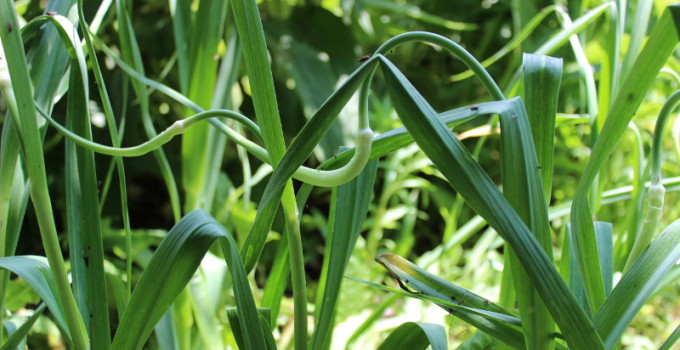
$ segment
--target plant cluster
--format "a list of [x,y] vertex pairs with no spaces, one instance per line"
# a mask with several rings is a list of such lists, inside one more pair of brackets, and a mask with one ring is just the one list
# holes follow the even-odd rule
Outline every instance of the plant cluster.
[[[47,2],[0,0],[0,92],[5,105],[0,153],[0,309],[2,349],[37,347],[36,335],[56,336],[59,346],[76,349],[243,349],[312,348],[447,349],[452,342],[457,348],[610,349],[635,343],[626,333],[647,302],[668,306],[652,333],[661,349],[670,349],[680,337],[677,282],[680,275],[680,211],[671,204],[679,185],[680,122],[670,118],[680,101],[677,49],[680,42],[680,6],[638,0],[632,12],[627,2],[547,4],[541,9],[528,2],[460,4],[471,11],[463,17],[443,1],[408,4],[378,0],[304,2],[235,0],[148,2],[51,0]],[[413,304],[425,311],[427,323],[413,315]],[[40,235],[40,244],[27,243],[33,231]]]

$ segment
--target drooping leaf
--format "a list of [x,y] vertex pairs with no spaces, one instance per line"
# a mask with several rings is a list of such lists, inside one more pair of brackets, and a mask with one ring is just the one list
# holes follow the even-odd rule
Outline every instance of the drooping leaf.
[[393,104],[404,124],[418,144],[444,175],[455,189],[465,198],[467,203],[489,223],[513,248],[534,285],[571,346],[578,347],[603,348],[602,342],[584,311],[578,304],[541,246],[485,173],[461,143],[457,140],[443,123],[436,118],[436,114],[431,107],[400,72],[388,60],[381,56],[380,60]]
[[234,241],[224,228],[202,210],[197,210],[188,214],[176,224],[159,246],[142,275],[132,295],[129,303],[122,317],[112,345],[112,349],[141,349],[157,323],[187,284],[198,267],[208,248],[219,238],[222,245],[224,255],[234,282],[234,289],[239,315],[245,326],[242,329],[247,349],[265,349],[264,337],[246,275]]
[[59,298],[59,294],[51,271],[49,268],[46,258],[35,256],[14,256],[0,258],[0,267],[10,271],[19,276],[27,282],[40,297],[52,314],[55,320],[55,324],[59,327],[67,343],[71,343],[68,331],[69,327],[65,319],[62,303]]

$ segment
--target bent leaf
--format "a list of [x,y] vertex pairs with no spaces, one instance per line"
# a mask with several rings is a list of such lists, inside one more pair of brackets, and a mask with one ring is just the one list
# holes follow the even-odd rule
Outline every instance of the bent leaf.
[[225,259],[233,279],[238,312],[244,326],[242,328],[247,349],[265,349],[265,340],[248,282],[235,243],[226,230],[204,211],[198,209],[188,214],[175,225],[159,246],[141,277],[132,295],[129,303],[121,319],[119,327],[112,344],[112,349],[141,349],[160,319],[191,279],[208,249],[217,238],[221,239]]
[[602,341],[595,331],[591,321],[573,296],[539,243],[483,170],[466,149],[437,117],[433,109],[389,60],[379,55],[391,99],[400,118],[416,142],[434,163],[454,188],[465,198],[467,203],[489,223],[508,243],[515,250],[523,267],[572,347],[598,349],[604,348]]
[[411,350],[424,350],[430,345],[433,350],[447,350],[447,337],[443,327],[439,325],[415,322],[407,322],[395,329],[381,345],[377,350],[396,350],[400,349]]

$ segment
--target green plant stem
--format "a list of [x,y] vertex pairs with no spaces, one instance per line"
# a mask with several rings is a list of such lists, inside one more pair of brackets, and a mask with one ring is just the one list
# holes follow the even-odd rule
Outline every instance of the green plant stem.
[[[190,117],[177,121],[165,130],[146,142],[136,146],[123,148],[103,145],[86,139],[72,132],[57,122],[46,113],[36,106],[40,114],[54,127],[66,137],[83,147],[102,154],[120,157],[134,157],[143,155],[158,149],[176,136],[181,134],[189,127],[203,120],[215,121],[211,118],[222,117],[238,121],[244,125],[257,136],[261,138],[259,127],[246,117],[236,112],[225,110],[210,110],[198,113]],[[319,170],[301,166],[293,176],[303,182],[322,187],[332,187],[340,185],[350,180],[360,173],[365,166],[370,157],[373,133],[369,128],[358,130],[356,138],[356,152],[347,164],[337,169],[329,170]],[[226,134],[238,144],[245,148],[259,159],[267,163],[272,164],[267,151],[222,123],[217,122],[212,124],[220,131]]]
[[[330,171],[322,171],[302,166],[296,172],[293,177],[301,181],[320,187],[332,187],[340,185],[354,178],[363,168],[360,163],[368,161],[360,158],[361,155],[370,153],[370,144],[360,140],[370,131],[367,114],[360,114],[357,137],[357,150],[355,154],[358,158],[351,161],[341,168]],[[170,87],[147,78],[128,65],[115,55],[113,51],[100,41],[97,37],[93,36],[94,41],[116,64],[133,78],[163,93],[197,113],[206,112],[201,107]],[[221,121],[214,118],[207,118],[209,123],[263,162],[273,165],[268,150],[254,143]],[[264,141],[259,128],[249,118],[245,117],[244,123],[254,134]],[[227,111],[233,114],[237,112]]]
[[[488,58],[481,62],[482,67],[488,67],[498,61],[517,47],[529,37],[538,26],[548,15],[557,10],[557,5],[551,5],[540,10],[524,27],[523,25],[521,32],[517,33],[509,42],[498,51]],[[452,75],[450,78],[451,82],[461,81],[473,76],[474,74],[471,70],[467,70],[460,73]]]
[[648,199],[647,211],[640,231],[637,236],[623,271],[627,271],[647,247],[651,242],[656,234],[656,227],[660,219],[664,203],[665,188],[661,183],[661,156],[662,152],[661,148],[664,131],[670,114],[680,103],[680,89],[670,96],[662,108],[656,122],[651,151],[651,184],[647,195]]
[[[2,137],[0,141],[0,257],[5,257],[13,251],[10,241],[10,247],[7,246],[9,238],[8,233],[8,228],[10,212],[10,201],[12,197],[12,189],[15,180],[19,181],[23,180],[23,176],[16,176],[16,172],[19,158],[19,141],[16,135],[16,128],[14,123],[10,117],[3,122]],[[8,271],[2,270],[0,273],[0,324],[4,324],[5,311],[4,311],[7,288],[10,276]],[[8,108],[8,113],[13,114],[18,114],[15,97],[14,99],[13,90],[2,87],[0,91],[4,96],[4,100]],[[0,332],[0,344],[4,344],[4,332]],[[5,73],[2,71],[3,67],[0,67],[0,75]]]
[[393,49],[403,44],[411,42],[422,42],[439,46],[452,54],[463,62],[481,81],[483,85],[495,100],[503,100],[505,98],[501,90],[485,68],[479,61],[460,45],[445,37],[437,34],[426,32],[414,31],[395,36],[385,42],[376,50],[374,54],[386,54]]
[[[254,109],[263,131],[263,140],[270,155],[272,167],[276,168],[283,157],[286,149],[273,80],[262,23],[256,1],[252,0],[236,0],[230,2],[232,7],[239,37],[243,45],[244,60],[251,85]],[[299,228],[298,214],[292,180],[286,181],[281,200],[288,228],[292,286],[295,301],[294,308],[294,324],[295,350],[305,350],[307,345],[307,300],[303,253]]]
[[53,126],[66,137],[75,142],[80,146],[99,153],[107,155],[123,157],[134,157],[144,155],[150,152],[155,151],[178,135],[183,133],[190,126],[202,120],[217,117],[223,117],[236,120],[248,126],[251,131],[259,133],[257,126],[245,117],[235,112],[223,110],[211,110],[199,113],[185,119],[179,120],[175,122],[165,130],[144,143],[136,146],[123,148],[106,146],[83,138],[77,135],[58,123],[46,113],[38,108],[39,113]]
[[[37,218],[44,249],[53,275],[69,328],[74,347],[79,350],[88,348],[88,338],[84,323],[79,312],[70,286],[64,261],[61,251],[50,199],[41,142],[33,100],[33,92],[31,88],[24,47],[20,33],[19,25],[13,0],[5,0],[0,3],[0,22],[2,26],[0,35],[5,51],[9,71],[13,85],[4,84],[3,90],[13,89],[19,114],[11,114],[19,132],[26,166],[31,183],[30,192]],[[17,28],[9,31],[8,28]]]

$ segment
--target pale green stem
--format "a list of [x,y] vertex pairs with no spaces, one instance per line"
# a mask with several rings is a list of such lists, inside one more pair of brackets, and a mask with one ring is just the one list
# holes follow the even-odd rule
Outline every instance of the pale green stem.
[[680,103],[680,90],[676,90],[668,99],[660,112],[655,128],[651,152],[651,183],[648,194],[648,203],[647,210],[640,233],[636,236],[636,240],[634,244],[623,271],[627,271],[651,242],[656,234],[656,227],[661,215],[664,203],[665,188],[661,182],[661,146],[664,130],[671,113]]
[[[179,120],[153,138],[137,146],[122,148],[108,146],[93,142],[73,133],[65,127],[57,122],[41,109],[37,108],[40,114],[54,127],[65,136],[80,146],[101,154],[124,157],[132,157],[144,155],[157,149],[185,131],[190,126],[202,120],[219,117],[233,119],[243,124],[257,136],[261,137],[259,129],[250,119],[238,113],[227,110],[210,110],[196,114],[183,120]],[[301,166],[296,172],[293,177],[303,182],[322,187],[334,187],[346,183],[358,175],[365,166],[370,157],[373,133],[369,128],[358,130],[356,138],[356,153],[347,164],[340,168],[332,170],[320,170]],[[266,150],[257,145],[223,123],[219,122],[212,124],[262,161],[270,163],[269,155]]]
[[[375,54],[385,54],[400,45],[410,42],[422,42],[436,45],[444,49],[462,61],[481,81],[483,85],[489,92],[494,100],[503,100],[505,98],[501,90],[480,62],[466,50],[461,46],[455,42],[443,36],[428,32],[413,31],[395,36],[384,43],[376,50]],[[370,82],[370,74],[366,82]]]
[[[532,18],[530,22],[522,28],[521,32],[517,33],[509,42],[493,55],[481,62],[482,66],[486,68],[498,61],[517,47],[525,40],[529,37],[538,26],[548,15],[557,10],[557,5],[551,5],[540,10],[538,14]],[[462,72],[451,76],[450,81],[454,82],[463,80],[473,76],[475,74],[469,69]]]

